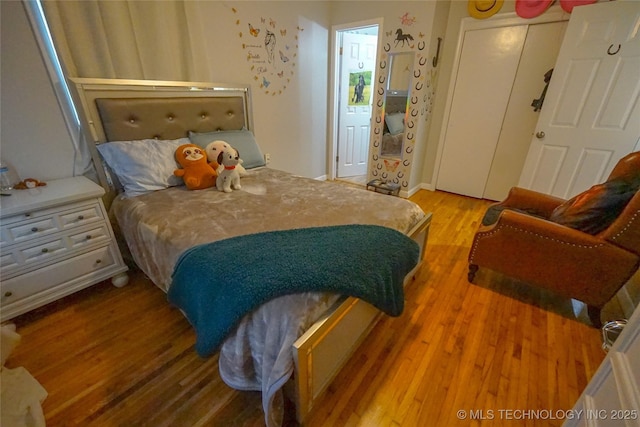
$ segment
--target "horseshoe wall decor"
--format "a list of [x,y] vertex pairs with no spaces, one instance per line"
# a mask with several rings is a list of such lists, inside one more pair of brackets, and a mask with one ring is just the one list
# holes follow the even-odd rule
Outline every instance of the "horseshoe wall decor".
[[388,173],[387,172],[383,172],[381,175],[382,178],[385,179],[388,177]]
[[410,133],[407,133],[407,140],[412,140],[414,138],[414,134],[412,132],[408,132]]
[[423,88],[423,83],[419,82],[417,82],[415,86],[415,89],[419,91],[420,90]]
[[426,64],[427,60],[425,57],[420,57],[419,60],[419,64],[420,66],[424,66]]
[[418,50],[423,51],[426,45],[427,44],[423,41],[420,41],[419,43],[418,41]]
[[[417,70],[414,70],[414,76],[415,78],[419,78],[421,75],[421,70],[419,69]],[[416,76],[416,71],[417,71],[417,75]]]
[[412,120],[408,122],[407,125],[408,128],[411,129],[415,126],[415,124],[413,120]]
[[412,96],[411,99],[411,104],[415,105],[416,104],[418,103],[418,97],[416,96]]
[[413,147],[411,146],[407,146],[405,150],[407,154],[411,154],[413,151]]
[[389,43],[388,44],[387,42],[383,48],[385,52],[389,52],[391,49],[391,47]]
[[385,69],[387,65],[387,64],[386,60],[381,60],[380,63],[380,67],[381,69]]
[[614,46],[615,45],[611,44],[608,49],[607,51],[608,55],[615,55],[619,52],[621,48],[621,44],[619,44],[618,43],[617,48],[613,53],[611,50]]
[[400,179],[404,177],[406,175],[401,171],[399,171],[397,175],[397,178],[396,179],[400,178]]
[[416,109],[412,109],[411,114],[412,117],[417,117],[418,115],[418,110]]
[[372,158],[374,161],[378,161],[379,158],[377,154],[374,154],[372,157]]
[[[381,97],[384,93],[384,89],[383,88],[379,88],[378,91],[378,93]],[[381,83],[383,83],[382,81]]]

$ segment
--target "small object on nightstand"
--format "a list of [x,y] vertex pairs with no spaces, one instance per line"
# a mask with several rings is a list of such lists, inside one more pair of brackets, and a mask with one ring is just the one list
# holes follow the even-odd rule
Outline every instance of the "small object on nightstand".
[[401,185],[391,182],[384,181],[380,179],[375,179],[367,182],[367,189],[384,194],[397,196],[399,194],[400,186]]
[[[0,160],[0,190],[4,192],[13,189],[14,187],[20,180],[14,168],[10,163]],[[9,193],[3,193],[4,195]]]

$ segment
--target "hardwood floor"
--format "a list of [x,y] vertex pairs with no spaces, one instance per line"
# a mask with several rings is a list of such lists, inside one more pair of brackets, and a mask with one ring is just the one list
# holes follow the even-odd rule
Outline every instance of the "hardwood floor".
[[[540,419],[518,411],[548,410],[552,412],[570,409],[603,359],[599,330],[589,326],[585,315],[575,319],[571,303],[481,269],[474,285],[466,281],[466,260],[473,234],[488,202],[440,192],[421,191],[411,198],[434,216],[421,275],[407,288],[405,312],[398,318],[383,317],[328,390],[309,422],[309,426],[561,426],[562,419]],[[23,339],[6,364],[9,368],[24,366],[50,393],[43,405],[48,426],[264,426],[259,393],[234,391],[221,381],[217,368],[217,356],[201,360],[194,351],[195,333],[180,313],[168,305],[165,295],[138,271],[126,287],[118,289],[105,282],[12,320]],[[615,316],[616,307],[607,310]],[[467,419],[457,416],[462,410]]]

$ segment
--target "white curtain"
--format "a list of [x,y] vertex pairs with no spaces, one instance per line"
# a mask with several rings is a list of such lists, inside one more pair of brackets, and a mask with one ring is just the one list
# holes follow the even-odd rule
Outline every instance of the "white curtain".
[[208,81],[209,75],[203,41],[201,36],[197,2],[177,0],[169,1],[94,0],[90,1],[43,1],[42,5],[55,45],[68,77],[107,78],[167,80]]

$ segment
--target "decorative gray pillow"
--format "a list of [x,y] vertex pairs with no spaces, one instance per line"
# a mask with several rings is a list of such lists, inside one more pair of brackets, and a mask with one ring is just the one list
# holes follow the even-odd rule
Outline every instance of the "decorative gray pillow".
[[252,132],[247,130],[238,130],[234,131],[218,131],[203,133],[189,132],[189,138],[193,144],[200,145],[204,150],[209,143],[217,140],[221,140],[226,142],[238,151],[243,162],[242,166],[246,169],[250,169],[256,167],[265,166],[265,160]]

